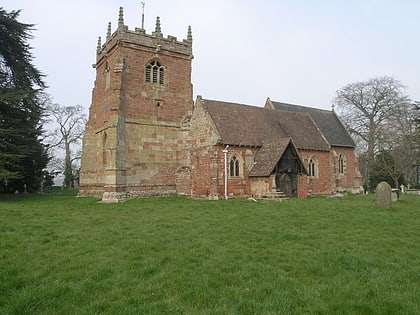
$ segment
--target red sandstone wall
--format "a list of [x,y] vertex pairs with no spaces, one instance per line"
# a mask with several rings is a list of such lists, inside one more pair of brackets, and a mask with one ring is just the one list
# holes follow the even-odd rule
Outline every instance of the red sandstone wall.
[[[99,195],[101,191],[126,191],[135,196],[177,194],[176,174],[179,169],[190,166],[189,145],[189,120],[193,110],[191,75],[191,62],[192,58],[190,42],[179,42],[173,38],[167,39],[138,32],[126,31],[117,31],[98,55],[96,67],[96,77],[83,149],[80,193],[92,191]],[[145,82],[145,65],[152,60],[157,60],[164,68],[164,84],[154,84]],[[179,174],[180,192],[187,195],[188,189],[184,173],[183,177]]]
[[[308,162],[311,157],[315,157],[318,162],[318,173],[316,177],[307,177],[308,196],[334,194],[337,190],[342,191],[350,191],[357,192],[357,188],[360,184],[361,180],[358,168],[358,160],[353,148],[333,147],[330,152],[325,152],[302,150],[300,152],[306,166],[308,169]],[[345,155],[344,174],[339,174],[338,163],[339,155],[341,154]]]
[[196,104],[191,120],[191,128],[190,132],[191,142],[191,163],[192,195],[198,197],[215,198],[219,197],[218,187],[220,172],[219,154],[215,148],[215,146],[219,138],[217,131],[212,123],[208,113],[204,109],[199,101]]
[[304,199],[308,197],[308,189],[307,180],[308,182],[307,176],[300,176],[299,174],[298,179],[298,190],[297,195],[298,193],[298,198]]
[[305,150],[300,150],[299,152],[304,162],[306,168],[308,169],[308,165],[310,157],[315,157],[317,161],[318,165],[318,169],[317,176],[313,177],[308,176],[306,177],[307,187],[307,193],[309,196],[324,195],[329,195],[335,192],[335,177],[333,160],[332,160],[330,152]]
[[[352,188],[356,189],[357,187],[361,186],[361,176],[359,170],[359,162],[356,154],[354,148],[334,147],[332,149],[335,168],[336,180],[336,186],[338,190],[349,190]],[[340,154],[345,156],[344,170],[344,174],[339,174],[338,161]]]

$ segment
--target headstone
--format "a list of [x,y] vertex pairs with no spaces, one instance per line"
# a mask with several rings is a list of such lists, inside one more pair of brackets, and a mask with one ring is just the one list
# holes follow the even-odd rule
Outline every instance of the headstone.
[[391,208],[391,187],[388,183],[383,181],[378,184],[376,188],[376,196],[375,194],[376,200],[376,206],[382,208]]
[[405,193],[405,187],[402,183],[400,186],[401,189],[401,193]]

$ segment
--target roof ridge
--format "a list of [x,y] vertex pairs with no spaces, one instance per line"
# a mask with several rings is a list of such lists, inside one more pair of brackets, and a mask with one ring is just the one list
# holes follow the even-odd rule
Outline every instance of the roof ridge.
[[328,110],[285,103],[273,101],[270,100],[272,107],[281,112],[307,112],[311,117],[315,124],[327,141],[331,146],[350,147],[355,147],[354,141],[348,131],[346,127],[337,114],[334,110]]
[[[274,105],[276,104],[290,106],[298,107],[310,110],[314,110],[328,112],[334,112],[331,110],[320,108],[311,107],[298,104],[284,103],[286,102],[271,101],[273,104]],[[288,110],[283,110],[283,109],[281,110],[286,111]]]
[[222,103],[228,105],[236,105],[245,106],[249,107],[256,108],[264,109],[264,107],[253,105],[248,104],[238,103],[227,101],[215,100],[202,98],[202,101],[207,102],[213,102]]

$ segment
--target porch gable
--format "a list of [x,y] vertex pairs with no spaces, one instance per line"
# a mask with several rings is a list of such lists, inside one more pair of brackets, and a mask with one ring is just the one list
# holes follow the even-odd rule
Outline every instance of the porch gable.
[[[249,177],[267,177],[271,175],[276,168],[284,168],[284,170],[276,170],[276,172],[284,171],[285,172],[294,172],[292,173],[307,175],[307,171],[301,158],[291,138],[284,138],[270,141],[264,141],[262,146],[257,153],[254,160],[254,164],[249,173]],[[291,156],[286,161],[284,156],[286,152],[290,152]]]

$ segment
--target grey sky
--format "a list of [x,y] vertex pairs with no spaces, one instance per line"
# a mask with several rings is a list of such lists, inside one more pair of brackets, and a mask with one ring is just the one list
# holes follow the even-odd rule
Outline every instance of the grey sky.
[[[420,28],[420,0],[355,0],[351,1],[269,0],[252,1],[240,0],[145,0],[145,29],[150,34],[154,29],[156,16],[160,16],[163,36],[172,35],[181,40],[186,38],[188,25],[192,26],[194,55],[193,70],[194,97],[199,94],[206,98],[263,106],[267,96],[273,100],[329,109],[336,90],[346,84],[386,75],[394,76],[407,86],[407,94],[414,100],[420,100],[420,42],[418,35]],[[31,42],[36,66],[47,75],[48,92],[56,102],[63,106],[81,104],[87,109],[90,104],[95,71],[91,66],[95,61],[97,37],[105,38],[108,21],[112,23],[112,32],[117,24],[119,7],[124,6],[125,25],[132,29],[141,26],[141,1],[124,0],[1,0],[0,5],[9,11],[13,9],[22,9],[20,22],[36,24],[35,38]]]

